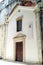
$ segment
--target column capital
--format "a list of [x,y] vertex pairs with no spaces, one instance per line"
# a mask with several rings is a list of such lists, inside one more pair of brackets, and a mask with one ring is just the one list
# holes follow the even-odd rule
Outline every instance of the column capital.
[[4,25],[8,25],[9,21],[8,21],[4,23]]
[[40,12],[40,8],[38,6],[33,12],[36,14]]

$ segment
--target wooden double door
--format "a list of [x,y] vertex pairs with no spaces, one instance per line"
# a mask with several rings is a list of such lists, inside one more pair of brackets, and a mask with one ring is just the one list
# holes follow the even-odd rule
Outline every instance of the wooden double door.
[[23,61],[23,42],[16,42],[16,61],[24,62]]

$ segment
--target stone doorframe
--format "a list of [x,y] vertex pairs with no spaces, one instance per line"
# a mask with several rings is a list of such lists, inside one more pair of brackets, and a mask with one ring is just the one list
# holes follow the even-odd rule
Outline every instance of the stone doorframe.
[[25,41],[26,35],[22,34],[19,34],[13,38],[14,42],[14,61],[16,58],[16,42],[21,42],[22,40],[23,44],[23,63],[25,60]]

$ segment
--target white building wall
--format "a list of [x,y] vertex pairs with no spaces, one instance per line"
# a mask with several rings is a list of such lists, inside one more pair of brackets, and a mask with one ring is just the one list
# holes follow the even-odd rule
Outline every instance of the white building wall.
[[2,50],[2,27],[0,27],[0,56],[1,58]]
[[[6,59],[13,60],[14,60],[14,48],[13,37],[17,36],[15,35],[19,33],[16,32],[16,18],[20,16],[23,16],[22,24],[23,22],[22,27],[23,25],[22,30],[20,33],[22,33],[26,35],[25,46],[25,62],[33,62],[31,61],[36,62],[38,62],[39,61],[38,56],[38,49],[37,44],[36,33],[36,29],[35,25],[36,27],[35,23],[36,23],[35,19],[35,15],[33,11],[29,11],[25,10],[26,11],[22,10],[19,12],[15,12],[17,13],[12,15],[14,16],[9,20],[8,31],[8,35],[6,47]],[[32,25],[32,29],[29,28],[29,24]]]
[[[34,61],[34,62],[38,61],[38,52],[37,48],[37,44],[36,40],[37,42],[36,38],[36,34],[35,21],[35,14],[31,11],[30,11],[26,13],[26,10],[25,12],[25,16],[24,14],[25,18],[24,20],[27,22],[25,23],[24,21],[25,26],[24,25],[24,30],[27,31],[26,36],[27,34],[26,43],[26,49],[25,47],[26,53],[26,60],[27,62],[31,62]],[[29,28],[29,24],[32,25],[31,31]],[[29,15],[28,16],[28,14],[29,14]],[[26,15],[27,15],[27,16],[26,17]]]
[[0,58],[4,57],[3,56],[3,52],[4,48],[3,50],[4,46],[4,33],[3,26],[1,26],[0,29]]

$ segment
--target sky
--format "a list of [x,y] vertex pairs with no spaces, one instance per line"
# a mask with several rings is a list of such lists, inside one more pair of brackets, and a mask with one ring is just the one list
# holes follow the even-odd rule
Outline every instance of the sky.
[[1,3],[2,0],[0,0]]

